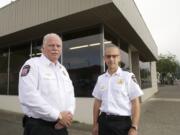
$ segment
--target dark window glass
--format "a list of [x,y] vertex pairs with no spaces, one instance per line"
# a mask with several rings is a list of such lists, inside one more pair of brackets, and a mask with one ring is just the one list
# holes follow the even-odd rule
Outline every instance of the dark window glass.
[[19,47],[13,48],[11,48],[10,55],[10,65],[9,82],[9,94],[12,95],[17,95],[18,93],[18,83],[19,73],[20,69],[26,60],[29,59],[30,51],[30,43],[26,43],[28,44],[22,44],[24,45]]
[[140,61],[140,69],[141,83],[141,87],[142,89],[152,87],[151,74],[151,66],[150,62],[144,62]]
[[130,71],[129,59],[128,48],[129,48],[128,43],[121,39],[120,40],[120,46],[121,50],[120,48],[121,56],[121,67],[123,70]]
[[[100,73],[101,66],[100,63],[100,50],[101,46],[100,41],[100,37],[99,33],[94,35],[90,35],[81,37],[63,41],[63,57],[62,55],[63,60],[63,64],[67,69],[70,75],[71,80],[72,79],[75,90],[75,96],[78,97],[91,97],[92,95],[92,91],[97,80],[97,77]],[[64,39],[70,39],[66,36],[68,35],[63,35],[63,37],[67,37]],[[73,36],[71,35],[71,37],[75,37]]]
[[129,57],[128,53],[121,49],[120,51],[121,55],[121,60],[120,65],[121,63],[121,68],[126,71],[129,71],[130,69],[129,61]]
[[0,95],[8,94],[7,93],[8,78],[8,49],[4,50],[0,50]]
[[41,40],[38,40],[34,41],[31,43],[32,47],[32,52],[31,57],[40,57],[42,53],[41,51],[41,47],[42,41]]

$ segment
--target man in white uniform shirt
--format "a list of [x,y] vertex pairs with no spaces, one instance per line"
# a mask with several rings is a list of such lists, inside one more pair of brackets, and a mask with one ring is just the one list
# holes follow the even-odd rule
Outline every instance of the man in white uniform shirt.
[[62,52],[62,40],[56,33],[51,33],[44,36],[43,40],[42,49],[42,53],[41,57],[37,57],[29,59],[25,63],[22,67],[19,74],[19,98],[22,109],[25,114],[23,121],[24,131],[24,135],[68,135],[67,129],[71,124],[75,108],[75,104],[74,89],[71,81],[65,67],[60,64],[58,60]]
[[95,98],[93,112],[93,127],[92,134],[95,135],[137,135],[137,132],[140,114],[140,107],[139,98],[143,93],[139,86],[133,73],[130,73],[126,71],[124,71],[119,67],[120,57],[120,50],[117,46],[111,45],[105,47],[105,54],[104,59],[107,66],[108,67],[107,72],[99,76],[96,84],[92,94]]

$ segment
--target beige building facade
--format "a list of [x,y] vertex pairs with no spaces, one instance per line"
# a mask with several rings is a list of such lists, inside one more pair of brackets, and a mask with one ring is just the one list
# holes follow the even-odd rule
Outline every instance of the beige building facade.
[[92,115],[93,99],[91,95],[94,86],[98,75],[106,71],[106,67],[103,58],[104,51],[103,49],[106,44],[113,44],[118,46],[121,50],[121,55],[122,61],[120,64],[123,69],[135,73],[136,77],[144,92],[144,94],[141,99],[142,103],[158,91],[157,84],[156,69],[157,51],[157,47],[133,0],[16,0],[16,1],[0,9],[0,90],[0,102],[5,104],[0,104],[0,109],[21,113],[21,110],[18,99],[18,73],[20,68],[25,61],[31,57],[39,56],[41,53],[40,51],[42,38],[46,33],[53,32],[58,33],[62,38],[64,43],[62,56],[60,61],[67,69],[73,82],[75,88],[76,104],[75,120],[87,123],[92,123]]

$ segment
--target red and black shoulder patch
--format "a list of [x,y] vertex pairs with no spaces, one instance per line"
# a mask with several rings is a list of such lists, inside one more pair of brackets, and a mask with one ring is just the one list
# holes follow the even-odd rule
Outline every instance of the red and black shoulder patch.
[[26,65],[22,68],[21,75],[22,77],[27,75],[28,74],[30,69],[30,65]]

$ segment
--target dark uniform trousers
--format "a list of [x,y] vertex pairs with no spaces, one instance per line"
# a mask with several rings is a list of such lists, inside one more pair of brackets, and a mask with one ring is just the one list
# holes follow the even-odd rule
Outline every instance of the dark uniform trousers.
[[56,123],[54,122],[48,122],[41,119],[38,119],[30,118],[26,116],[24,116],[23,120],[24,134],[22,135],[68,135],[67,129],[65,128],[59,129],[55,129],[54,126]]
[[128,116],[123,116],[113,115],[109,115],[103,112],[102,112],[99,117],[98,119],[99,127],[99,135],[128,135],[128,132],[131,126],[131,118]]

